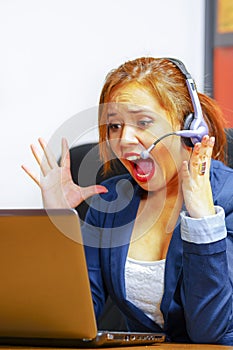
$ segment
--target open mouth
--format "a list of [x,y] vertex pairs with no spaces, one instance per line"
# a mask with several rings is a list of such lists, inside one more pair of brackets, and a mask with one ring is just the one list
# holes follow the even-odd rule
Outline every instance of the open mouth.
[[140,156],[136,155],[131,155],[125,158],[129,161],[131,161],[130,162],[132,169],[133,177],[138,181],[143,182],[147,182],[153,177],[155,170],[155,165],[152,159],[151,158],[145,159],[140,158]]

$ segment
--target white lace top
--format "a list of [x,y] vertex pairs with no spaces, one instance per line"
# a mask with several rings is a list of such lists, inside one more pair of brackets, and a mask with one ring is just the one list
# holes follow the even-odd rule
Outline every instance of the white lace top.
[[126,261],[125,270],[125,276],[126,298],[145,313],[149,317],[156,323],[163,327],[164,323],[163,317],[160,308],[161,301],[164,289],[164,280],[165,260],[153,261],[140,261],[132,259],[128,257]]

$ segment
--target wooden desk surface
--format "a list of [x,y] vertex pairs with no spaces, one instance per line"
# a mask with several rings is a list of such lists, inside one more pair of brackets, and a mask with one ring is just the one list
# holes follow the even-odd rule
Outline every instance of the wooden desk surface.
[[[229,350],[233,350],[233,346],[229,346],[202,344],[187,344],[165,343],[160,343],[162,344],[156,343],[158,344],[144,346],[116,347],[107,348],[103,348],[103,350],[158,350],[195,350]],[[0,346],[0,350],[31,350],[29,349],[38,350],[74,350],[77,348],[57,348],[35,347],[29,347],[15,346],[17,347],[11,346]],[[94,350],[92,349],[88,348],[90,349],[88,350]],[[84,350],[85,348],[80,349]],[[97,349],[96,347],[95,350]],[[100,349],[102,348],[97,348]]]

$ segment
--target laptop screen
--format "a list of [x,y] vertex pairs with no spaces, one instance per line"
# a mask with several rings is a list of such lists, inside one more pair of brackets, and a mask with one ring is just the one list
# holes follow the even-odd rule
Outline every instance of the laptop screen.
[[35,209],[23,210],[0,210],[0,274],[1,278],[0,297],[0,337],[35,337],[58,338],[94,338],[97,331],[89,282],[78,217],[74,210],[45,210]]

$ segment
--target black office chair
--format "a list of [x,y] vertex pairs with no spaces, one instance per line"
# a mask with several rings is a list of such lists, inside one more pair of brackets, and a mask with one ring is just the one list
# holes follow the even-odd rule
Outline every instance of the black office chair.
[[[127,170],[117,158],[115,161],[115,165],[114,170],[110,171],[107,175],[104,175],[103,170],[103,164],[101,160],[100,160],[98,143],[89,143],[85,144],[79,145],[70,149],[71,166],[71,174],[74,182],[79,185],[83,187],[96,184],[100,184],[104,180],[114,175],[127,173]],[[76,208],[82,221],[85,217],[88,207],[88,201],[84,202]]]
[[233,128],[228,128],[227,130],[226,128],[227,144],[227,165],[232,168],[233,168]]

